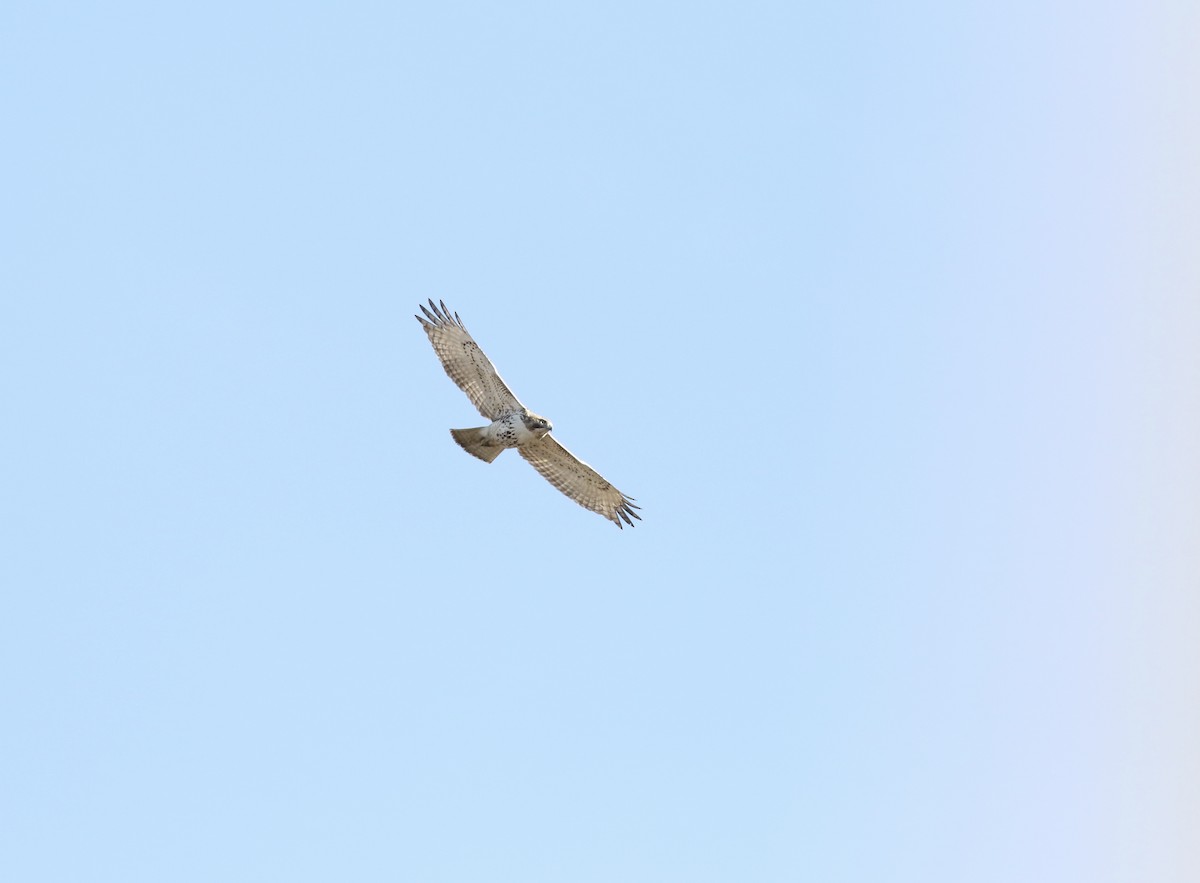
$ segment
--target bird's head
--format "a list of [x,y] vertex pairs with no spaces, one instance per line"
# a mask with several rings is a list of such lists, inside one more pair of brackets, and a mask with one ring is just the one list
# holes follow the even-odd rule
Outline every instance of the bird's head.
[[526,426],[530,432],[539,438],[543,437],[548,433],[553,430],[553,426],[551,422],[545,418],[530,412],[525,419]]

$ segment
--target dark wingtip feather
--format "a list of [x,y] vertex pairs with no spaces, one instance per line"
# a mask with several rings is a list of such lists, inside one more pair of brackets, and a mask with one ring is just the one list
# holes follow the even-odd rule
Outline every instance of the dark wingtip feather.
[[429,306],[418,305],[429,321],[422,320],[420,316],[415,317],[420,321],[437,326],[457,325],[465,331],[465,325],[457,313],[453,312],[445,305],[444,300],[440,302],[440,306],[429,297],[428,302]]

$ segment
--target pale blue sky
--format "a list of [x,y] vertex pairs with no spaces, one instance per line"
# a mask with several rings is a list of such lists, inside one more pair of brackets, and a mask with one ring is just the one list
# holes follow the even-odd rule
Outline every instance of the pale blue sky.
[[[0,10],[0,393],[7,429],[0,444],[0,878],[25,881],[837,881],[1189,881],[1197,878],[1200,816],[1200,564],[1200,281],[1196,16],[1186,3],[608,4],[11,4]],[[440,368],[412,313],[429,296],[455,309],[525,403],[554,420],[557,436],[643,505],[644,522],[624,531],[573,505],[511,453],[487,467],[456,448],[446,430],[480,420]]]

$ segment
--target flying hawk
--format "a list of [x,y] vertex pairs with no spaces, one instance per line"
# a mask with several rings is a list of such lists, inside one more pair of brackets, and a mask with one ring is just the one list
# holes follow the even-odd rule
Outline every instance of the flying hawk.
[[419,306],[425,317],[415,316],[422,325],[447,374],[466,394],[482,415],[493,422],[488,426],[450,430],[455,441],[468,453],[490,464],[505,448],[513,448],[555,487],[582,506],[607,518],[623,529],[622,520],[631,526],[640,517],[634,510],[640,508],[587,464],[576,457],[549,434],[554,429],[550,421],[529,411],[508,388],[489,359],[469,334],[458,315],[449,311],[443,301],[439,306],[429,299],[430,309]]

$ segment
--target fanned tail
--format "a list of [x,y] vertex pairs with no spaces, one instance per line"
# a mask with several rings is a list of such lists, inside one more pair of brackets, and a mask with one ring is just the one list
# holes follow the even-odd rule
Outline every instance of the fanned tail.
[[451,434],[455,441],[468,453],[488,463],[493,462],[505,448],[497,445],[490,446],[485,443],[486,439],[485,431],[487,426],[467,429],[450,429]]

